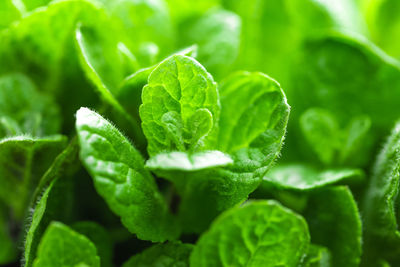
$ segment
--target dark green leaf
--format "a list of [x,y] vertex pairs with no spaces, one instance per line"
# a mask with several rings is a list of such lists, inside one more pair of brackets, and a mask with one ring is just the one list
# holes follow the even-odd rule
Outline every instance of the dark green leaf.
[[362,241],[361,232],[361,218],[355,201],[350,190],[344,186],[335,187],[314,191],[309,197],[307,207],[304,214],[310,229],[311,238],[313,243],[327,247],[330,251],[332,256],[331,266],[359,266],[360,262]]

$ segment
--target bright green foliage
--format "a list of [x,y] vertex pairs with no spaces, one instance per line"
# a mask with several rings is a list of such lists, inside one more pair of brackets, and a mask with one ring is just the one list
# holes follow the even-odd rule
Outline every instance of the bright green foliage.
[[274,201],[258,201],[244,204],[243,206],[234,208],[222,214],[200,238],[197,243],[191,256],[190,262],[192,267],[203,266],[296,266],[300,264],[304,255],[307,251],[310,237],[309,236],[306,222],[301,216],[297,215]]
[[317,189],[332,184],[358,182],[363,179],[364,175],[363,171],[361,169],[337,168],[320,170],[314,167],[301,164],[292,164],[288,165],[282,165],[272,168],[263,178],[263,184],[261,187],[275,186],[284,189],[304,191]]
[[155,245],[147,249],[141,253],[133,256],[126,262],[123,265],[123,267],[150,267],[154,266],[177,267],[189,267],[189,257],[193,249],[193,245],[189,244],[183,244],[179,242],[170,242],[168,243]]
[[400,41],[400,19],[398,15],[400,11],[400,3],[395,0],[364,0],[365,4],[364,10],[365,8],[366,18],[368,23],[371,31],[371,35],[374,41],[388,53],[396,58],[400,58],[400,52],[398,48]]
[[18,2],[22,3],[25,7],[27,11],[30,11],[37,8],[42,7],[48,4],[52,1],[55,1],[53,0],[16,0],[18,1],[14,0],[12,1],[18,3]]
[[[400,122],[397,122],[393,129],[391,134],[376,160],[374,167],[373,172],[365,198],[364,203],[365,241],[367,246],[367,250],[370,255],[364,255],[368,261],[375,261],[377,255],[386,254],[392,259],[399,259],[400,232],[398,227],[399,219],[399,208],[398,203],[399,199],[400,167]],[[377,250],[375,246],[382,249]]]
[[4,0],[0,2],[0,29],[6,28],[7,27],[12,23],[17,20],[20,19],[21,15],[21,10],[15,4],[13,0]]
[[175,55],[166,59],[153,70],[148,79],[148,84],[143,88],[142,99],[143,104],[140,107],[140,116],[142,120],[142,125],[144,133],[149,143],[148,148],[149,155],[154,155],[160,152],[165,152],[177,150],[182,151],[196,151],[209,149],[215,147],[218,131],[218,122],[220,110],[218,95],[216,85],[211,76],[197,61],[188,57],[179,55]]
[[[232,156],[233,163],[223,168],[215,168],[232,162],[220,156],[222,163],[213,159],[213,155],[209,151],[201,154],[190,152],[184,153],[186,147],[182,146],[173,147],[181,152],[164,153],[151,157],[146,166],[156,170],[156,174],[173,182],[182,200],[178,210],[180,219],[185,232],[200,232],[206,229],[210,222],[222,211],[245,200],[251,192],[255,190],[260,183],[263,175],[268,169],[278,154],[281,148],[288,118],[289,110],[284,93],[278,84],[264,74],[256,73],[239,72],[226,79],[219,88],[221,99],[221,117],[219,121],[219,130],[218,141],[212,148],[217,148]],[[189,167],[181,166],[186,162],[180,159],[178,165],[174,159],[179,156],[190,159],[191,164],[184,164]],[[146,118],[143,113],[142,118],[144,124]],[[225,155],[220,152],[216,151],[212,153]],[[213,133],[212,131],[205,138],[209,137]],[[161,158],[165,163],[160,163]],[[154,129],[151,133],[157,133]],[[205,166],[200,168],[194,166]],[[215,103],[219,103],[218,98]]]
[[76,127],[78,134],[81,147],[80,156],[85,166],[93,178],[96,189],[101,196],[106,200],[109,206],[115,213],[121,217],[122,222],[131,232],[136,234],[141,239],[156,241],[163,241],[169,239],[173,239],[177,237],[177,226],[172,216],[169,211],[163,196],[158,192],[155,182],[151,175],[144,167],[144,160],[140,154],[119,131],[106,120],[96,113],[86,108],[81,108],[77,113],[77,118]]
[[93,267],[100,266],[100,261],[97,255],[96,247],[94,245],[88,238],[74,231],[70,228],[63,224],[58,222],[52,222],[49,226],[43,236],[38,249],[38,256],[35,260],[33,265],[34,267],[61,266],[69,267],[80,266],[91,266]]
[[310,195],[304,215],[308,223],[313,243],[327,247],[330,251],[332,257],[331,266],[358,266],[360,262],[362,239],[361,220],[356,203],[350,190],[344,186],[339,186],[316,191]]
[[381,143],[400,116],[400,4],[396,0],[30,0],[0,0],[0,265],[49,266],[224,266],[351,267],[400,266],[399,121],[386,144]]

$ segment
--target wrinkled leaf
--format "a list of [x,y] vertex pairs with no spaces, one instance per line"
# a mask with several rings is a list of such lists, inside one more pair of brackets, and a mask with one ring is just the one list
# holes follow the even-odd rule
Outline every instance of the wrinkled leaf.
[[198,241],[194,249],[190,259],[191,266],[195,267],[200,266],[287,266],[296,266],[300,263],[308,248],[310,238],[305,220],[300,216],[285,208],[274,201],[255,201],[249,202],[242,206],[233,208],[220,215],[213,223],[208,231],[203,234]]

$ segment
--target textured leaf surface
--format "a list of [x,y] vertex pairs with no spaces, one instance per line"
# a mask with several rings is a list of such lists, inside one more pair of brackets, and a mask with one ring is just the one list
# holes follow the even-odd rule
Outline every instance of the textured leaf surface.
[[306,222],[302,217],[283,207],[275,201],[254,201],[246,204],[240,207],[236,207],[223,213],[199,239],[194,249],[190,260],[191,266],[278,266],[297,266],[301,261],[308,248],[309,242],[309,236]]
[[86,237],[74,231],[64,224],[57,222],[52,222],[46,230],[39,245],[38,252],[38,256],[35,260],[33,266],[36,267],[64,266],[65,267],[85,266],[100,267],[100,260],[97,254],[96,248],[92,242]]
[[361,224],[361,218],[355,201],[349,188],[342,186],[335,187],[314,191],[308,200],[308,207],[304,214],[308,224],[313,243],[327,247],[330,251],[332,256],[331,266],[359,266],[360,262],[362,241]]
[[121,221],[131,232],[136,234],[141,239],[156,241],[163,241],[167,239],[173,239],[177,237],[177,226],[162,195],[158,191],[157,187],[153,178],[149,172],[144,168],[144,160],[140,154],[119,131],[106,120],[96,113],[86,108],[81,108],[77,113],[77,117],[76,126],[79,138],[81,148],[80,157],[93,179],[97,192],[105,199],[112,211],[121,217]]
[[339,168],[335,169],[326,169],[320,170],[314,167],[301,164],[292,164],[288,165],[280,165],[271,169],[263,178],[263,183],[266,186],[271,184],[280,188],[295,190],[311,190],[330,185],[329,184],[358,182],[364,178],[364,172],[360,169]]
[[140,116],[142,120],[142,125],[144,133],[148,140],[148,152],[152,156],[160,152],[176,151],[194,151],[212,149],[215,144],[218,132],[218,121],[220,109],[217,89],[212,77],[198,62],[191,58],[180,55],[175,55],[168,58],[158,65],[149,76],[148,83],[143,89],[142,98],[143,103],[140,107]]
[[240,172],[249,172],[257,169],[261,172],[265,172],[279,153],[282,146],[290,109],[285,96],[278,83],[264,74],[258,73],[238,72],[225,80],[220,87],[221,103],[221,110],[220,127],[218,147],[222,151],[230,153],[234,155],[235,164],[234,169]]
[[398,258],[400,243],[400,232],[398,227],[399,219],[399,209],[398,204],[399,198],[400,176],[400,122],[397,122],[383,148],[379,154],[375,162],[372,176],[365,196],[363,209],[365,230],[366,253],[365,257],[370,260],[377,260],[378,255],[387,254],[391,257]]
[[193,245],[189,244],[183,244],[179,242],[171,242],[164,244],[158,244],[151,247],[139,254],[132,256],[128,261],[123,264],[123,267],[138,267],[136,266],[145,267],[157,266],[170,267],[189,267],[189,257],[193,249]]

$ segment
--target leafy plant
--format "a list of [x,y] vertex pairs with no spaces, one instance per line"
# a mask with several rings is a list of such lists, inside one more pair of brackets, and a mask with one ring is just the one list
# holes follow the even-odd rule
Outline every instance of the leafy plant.
[[2,0],[0,8],[0,265],[11,266],[85,266],[271,266],[306,267],[400,266],[399,204],[400,148],[400,111],[399,5],[395,0],[294,0],[290,1],[272,0],[198,1],[168,0]]

